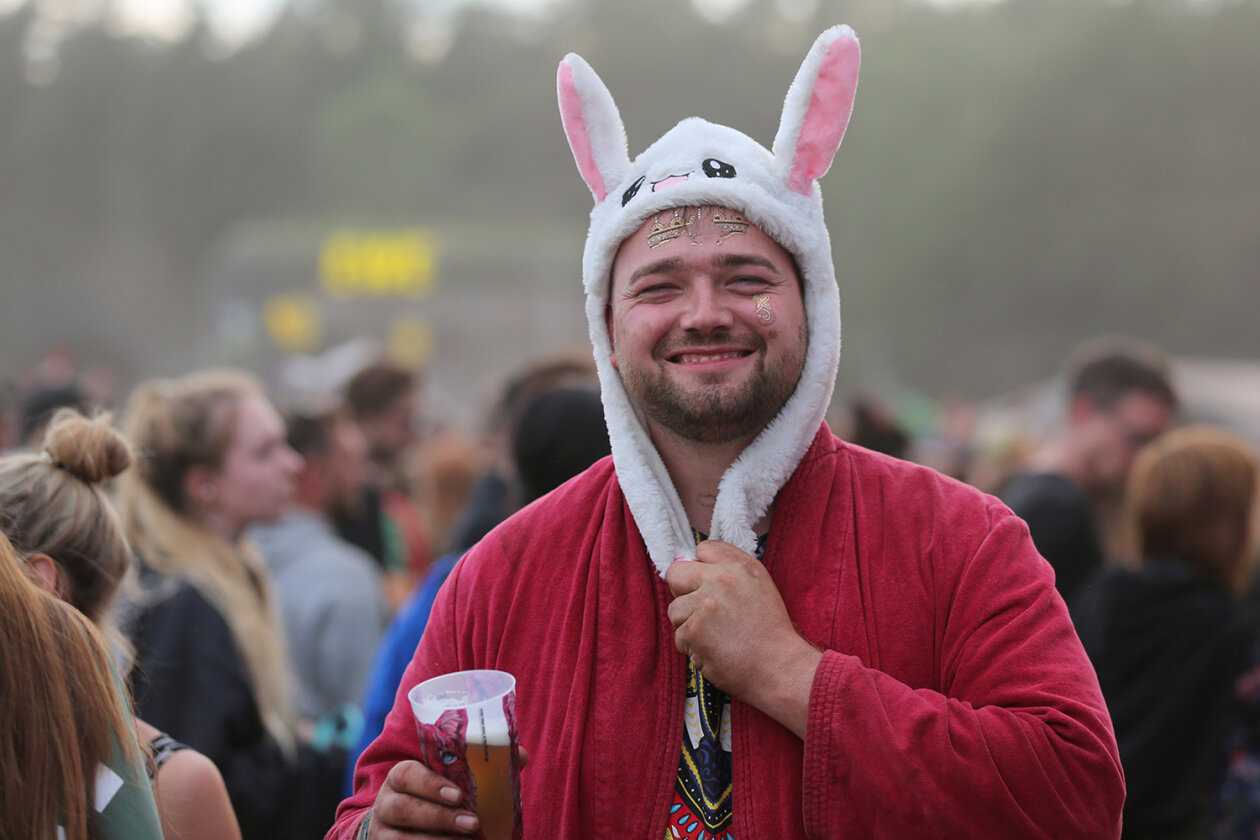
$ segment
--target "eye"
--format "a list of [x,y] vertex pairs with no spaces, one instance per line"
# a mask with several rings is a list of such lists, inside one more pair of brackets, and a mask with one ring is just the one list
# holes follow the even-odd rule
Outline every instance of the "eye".
[[641,176],[627,189],[623,195],[621,203],[623,207],[632,199],[634,198],[645,181],[646,176]]
[[449,765],[454,763],[458,760],[458,756],[454,752],[446,751],[442,751],[442,760],[444,764]]
[[673,285],[666,283],[658,283],[645,286],[639,289],[635,292],[635,296],[641,299],[651,299],[663,297],[673,292],[675,288]]
[[730,179],[736,177],[736,171],[733,165],[724,162],[713,158],[703,160],[702,169],[705,175],[710,178],[719,178]]

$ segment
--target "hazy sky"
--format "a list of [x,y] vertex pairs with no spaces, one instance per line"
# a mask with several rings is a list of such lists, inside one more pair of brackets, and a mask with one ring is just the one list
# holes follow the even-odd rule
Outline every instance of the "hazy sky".
[[[267,23],[286,0],[0,0],[0,14],[27,3],[34,3],[49,21],[66,24],[95,19],[106,13],[123,32],[176,38],[188,25],[194,8],[201,8],[215,31],[230,42],[246,38]],[[561,4],[565,0],[423,0],[426,10],[439,12],[470,3],[485,3],[524,12],[544,11]],[[745,4],[749,0],[690,0],[703,15],[718,18]],[[817,9],[820,0],[775,0],[785,18],[806,19]],[[980,2],[994,2],[998,0],[928,0],[943,5]],[[311,0],[290,0],[299,4]]]
[[[36,5],[44,18],[54,23],[72,25],[77,22],[95,20],[106,14],[122,31],[174,38],[186,29],[195,8],[202,9],[214,30],[230,41],[247,37],[269,22],[286,0],[0,0],[0,14],[28,3]],[[472,2],[481,2],[524,11],[547,10],[563,0],[425,0],[426,9],[442,11]],[[709,2],[739,2],[743,0],[709,0]],[[291,0],[300,4],[309,0]]]

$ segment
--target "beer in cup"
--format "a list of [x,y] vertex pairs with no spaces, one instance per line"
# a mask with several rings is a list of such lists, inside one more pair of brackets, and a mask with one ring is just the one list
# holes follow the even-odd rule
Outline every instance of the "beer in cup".
[[423,758],[427,765],[457,784],[464,791],[464,801],[479,816],[481,836],[487,840],[515,840],[522,836],[519,776],[519,755],[514,713],[515,697],[515,678],[506,672],[489,670],[473,670],[452,673],[426,680],[411,689],[407,695],[416,720]]

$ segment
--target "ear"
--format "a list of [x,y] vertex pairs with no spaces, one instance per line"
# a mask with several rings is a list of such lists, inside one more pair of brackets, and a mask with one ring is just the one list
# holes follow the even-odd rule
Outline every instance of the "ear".
[[52,557],[45,553],[40,552],[33,555],[26,560],[27,565],[34,573],[34,582],[47,593],[58,598],[63,598],[61,583],[61,567]]
[[184,475],[182,485],[183,498],[194,507],[206,507],[215,501],[217,497],[217,471],[203,465],[199,465],[189,468]]
[[857,84],[860,61],[860,47],[851,27],[836,25],[819,36],[801,66],[786,96],[780,124],[773,146],[773,152],[786,177],[788,188],[802,196],[812,193],[813,182],[826,173],[842,140],[851,114]]
[[611,303],[605,306],[605,322],[610,348],[610,362],[615,371],[617,368],[617,362],[613,328],[613,316]]
[[560,62],[557,78],[557,89],[562,122],[580,173],[598,204],[606,198],[609,190],[622,180],[630,164],[624,127],[617,108],[607,88],[586,61],[571,52]]
[[1094,399],[1086,394],[1078,394],[1070,397],[1067,407],[1067,417],[1071,423],[1082,423],[1100,412]]

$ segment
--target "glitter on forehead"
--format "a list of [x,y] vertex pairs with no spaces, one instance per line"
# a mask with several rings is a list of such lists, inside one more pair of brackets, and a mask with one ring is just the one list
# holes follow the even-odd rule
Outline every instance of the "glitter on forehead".
[[685,233],[693,245],[702,244],[695,229],[712,210],[712,222],[720,231],[716,243],[720,245],[731,236],[746,234],[751,223],[738,212],[726,208],[702,206],[695,209],[694,213],[687,213],[692,208],[674,208],[667,220],[662,221],[663,213],[657,215],[647,233],[648,248],[654,249],[668,242],[678,238]]

